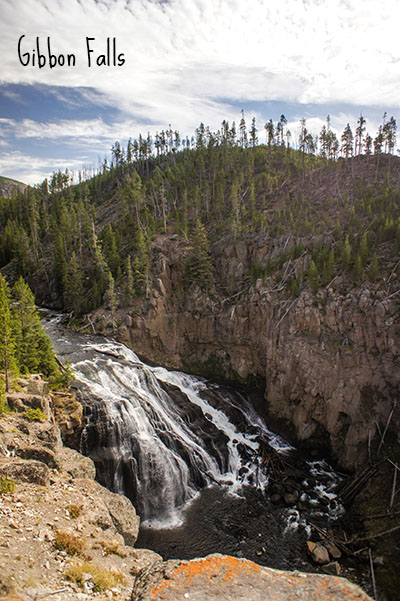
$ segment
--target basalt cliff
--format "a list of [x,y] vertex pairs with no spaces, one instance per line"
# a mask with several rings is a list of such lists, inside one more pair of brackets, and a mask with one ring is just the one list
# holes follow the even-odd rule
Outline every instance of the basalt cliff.
[[[400,347],[398,312],[399,298],[373,286],[364,285],[342,292],[330,286],[313,294],[309,289],[296,298],[282,298],[280,291],[264,285],[262,279],[232,298],[217,299],[194,285],[188,290],[182,288],[187,244],[177,236],[162,235],[154,242],[152,270],[155,284],[145,302],[130,311],[118,312],[114,335],[148,360],[170,367],[263,389],[265,401],[260,407],[288,433],[304,443],[329,449],[342,466],[352,469],[359,467],[378,446],[387,427],[386,435],[398,431],[399,411],[396,405],[400,381],[399,361]],[[222,281],[228,281],[245,271],[256,257],[262,261],[269,250],[256,238],[249,243],[218,244],[214,249],[216,271]],[[95,327],[111,332],[111,313],[103,308],[91,317]]]

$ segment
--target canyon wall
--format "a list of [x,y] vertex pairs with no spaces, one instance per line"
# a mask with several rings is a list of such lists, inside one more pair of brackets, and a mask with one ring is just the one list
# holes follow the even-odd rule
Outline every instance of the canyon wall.
[[[386,437],[398,430],[400,412],[396,404],[400,381],[399,357],[400,351],[398,295],[389,295],[382,289],[371,286],[349,287],[346,291],[334,285],[320,290],[315,294],[307,289],[296,299],[283,294],[279,285],[265,287],[260,279],[253,285],[243,286],[242,293],[223,296],[204,293],[194,284],[187,290],[183,285],[186,244],[176,236],[162,236],[157,240],[153,252],[152,274],[155,282],[145,302],[131,310],[122,310],[119,315],[117,337],[145,359],[174,368],[251,385],[257,381],[264,386],[264,409],[270,418],[278,420],[281,427],[290,429],[296,439],[312,445],[329,447],[334,458],[344,467],[354,469],[361,465],[378,444],[389,421]],[[218,282],[227,289],[233,282],[237,288],[253,257],[261,258],[272,249],[264,249],[261,242],[254,239],[253,243],[221,244],[213,250]],[[299,258],[295,269],[304,269]]]

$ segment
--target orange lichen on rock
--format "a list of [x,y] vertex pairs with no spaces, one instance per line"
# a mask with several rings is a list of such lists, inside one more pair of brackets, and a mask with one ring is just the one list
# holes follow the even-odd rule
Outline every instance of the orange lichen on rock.
[[210,556],[186,563],[180,564],[171,576],[173,578],[183,577],[185,582],[192,579],[197,575],[207,576],[211,578],[218,578],[219,580],[226,581],[238,576],[240,572],[245,571],[250,574],[253,571],[258,572],[262,567],[248,560],[244,560],[229,556],[224,557],[216,555],[210,555]]
[[164,579],[158,587],[152,590],[152,595],[156,596],[167,586],[172,586],[174,581],[180,586],[193,583],[197,576],[205,577],[220,582],[228,581],[240,575],[241,572],[245,572],[250,575],[252,572],[256,573],[262,570],[260,566],[248,560],[239,559],[231,556],[222,556],[215,554],[203,558],[181,563],[169,574],[168,579]]
[[263,601],[336,601],[371,601],[370,597],[357,587],[343,578],[322,575],[280,571],[260,566],[248,560],[215,554],[207,557],[188,561],[172,560],[155,564],[145,573],[139,574],[135,584],[132,598],[136,601],[175,601],[179,599],[193,601]]

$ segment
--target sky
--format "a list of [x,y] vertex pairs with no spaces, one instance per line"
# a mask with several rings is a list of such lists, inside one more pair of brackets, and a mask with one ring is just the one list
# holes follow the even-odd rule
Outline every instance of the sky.
[[[367,131],[374,137],[384,114],[400,119],[400,47],[398,42],[400,0],[188,0],[0,0],[0,174],[34,185],[58,170],[89,171],[98,168],[117,139],[124,146],[129,139],[171,127],[190,137],[201,121],[216,131],[223,119],[238,123],[243,109],[247,124],[255,117],[261,142],[265,141],[264,125],[271,117],[275,122],[282,114],[286,115],[294,146],[298,136],[300,119],[304,116],[309,131],[316,135],[330,114],[332,129],[340,136],[347,122],[355,130],[360,113],[367,119]],[[74,55],[76,64],[49,67],[48,40],[54,57]],[[37,40],[46,64],[39,69]],[[107,37],[110,41],[110,65],[96,63],[107,62]],[[115,58],[112,48],[115,37]]]

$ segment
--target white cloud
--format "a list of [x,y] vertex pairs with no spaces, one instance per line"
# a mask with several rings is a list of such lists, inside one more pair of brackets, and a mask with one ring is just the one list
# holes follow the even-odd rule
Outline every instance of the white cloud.
[[[28,120],[0,119],[0,139],[59,140],[84,152],[91,145],[102,154],[105,145],[149,131],[153,134],[170,123],[183,134],[191,133],[201,120],[216,129],[224,119],[237,121],[239,110],[231,104],[268,100],[307,104],[345,103],[366,108],[376,106],[399,107],[400,56],[397,36],[400,8],[398,0],[360,0],[256,0],[246,3],[241,0],[173,0],[166,2],[151,0],[1,0],[0,53],[2,58],[1,79],[2,83],[32,83],[53,86],[48,91],[71,108],[79,105],[78,94],[69,95],[61,86],[80,89],[82,101],[92,101],[116,108],[125,116],[110,124],[95,116],[84,121],[49,118],[47,123]],[[76,67],[40,68],[20,65],[16,45],[21,35],[25,35],[22,52],[32,52],[38,35],[43,53],[49,36],[53,53],[76,53]],[[97,53],[105,53],[107,37],[117,39],[117,53],[124,53],[126,62],[122,67],[87,67],[86,36],[95,38],[93,45]],[[332,117],[332,127],[339,137],[348,120],[354,128],[360,112],[340,113],[339,108]],[[307,121],[308,129],[315,135],[321,130],[323,119],[315,117]],[[262,128],[266,116],[256,114],[260,139],[264,140]],[[298,121],[289,124],[294,142],[298,133]],[[379,123],[368,121],[368,129],[373,136]],[[43,173],[45,166],[41,162],[38,167],[32,166],[36,173]],[[0,171],[4,171],[7,165],[3,160]],[[53,159],[50,171],[58,166]],[[14,97],[14,101],[19,103],[25,99]],[[72,164],[67,160],[61,167]]]
[[[286,0],[257,0],[247,3],[231,0],[176,0],[166,3],[137,0],[94,1],[55,0],[51,3],[40,0],[3,0],[3,34],[0,41],[3,81],[39,83],[70,86],[92,86],[126,111],[137,114],[137,103],[147,121],[153,118],[158,122],[175,121],[174,116],[180,116],[179,127],[192,127],[199,120],[200,110],[206,114],[203,119],[221,117],[221,109],[212,101],[217,97],[253,100],[268,98],[306,102],[348,102],[400,106],[398,87],[400,73],[396,16],[400,16],[399,0],[381,0],[378,11],[375,0]],[[44,48],[49,35],[54,53],[75,52],[78,65],[73,68],[40,69],[20,66],[17,56],[17,40],[23,34],[25,51],[32,49],[38,35]],[[126,63],[123,67],[87,67],[85,36],[95,37],[96,52],[104,53],[106,37],[117,38],[117,52],[124,52]]]
[[[85,162],[85,157],[81,157],[72,159],[67,159],[63,158],[55,159],[51,157],[47,158],[41,158],[23,153],[19,151],[12,151],[0,153],[0,173],[7,174],[8,177],[14,178],[28,184],[33,185],[41,181],[59,169],[65,171],[66,165],[70,171],[79,170]],[[26,165],[29,165],[29,169],[27,169]]]

